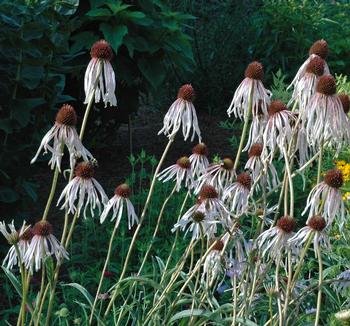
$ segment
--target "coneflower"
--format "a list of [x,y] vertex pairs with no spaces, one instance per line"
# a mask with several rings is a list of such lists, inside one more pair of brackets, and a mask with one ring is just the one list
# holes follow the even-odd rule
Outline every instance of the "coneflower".
[[124,183],[116,187],[114,196],[109,200],[104,209],[100,217],[100,222],[103,223],[106,218],[111,210],[113,210],[111,221],[117,219],[116,223],[118,226],[122,216],[125,202],[128,219],[128,228],[130,229],[136,223],[138,223],[138,218],[135,212],[134,207],[130,200],[131,190],[128,184]]
[[222,255],[222,251],[224,247],[224,245],[223,241],[219,240],[215,240],[214,239],[215,243],[205,260],[203,266],[203,273],[202,277],[206,279],[208,283],[210,283],[214,280],[219,278],[223,273],[225,264],[224,260],[225,260]]
[[36,272],[41,268],[41,264],[50,256],[54,255],[58,261],[60,259],[63,257],[69,260],[68,254],[64,248],[53,234],[53,226],[48,222],[43,220],[36,223],[33,228],[33,237],[27,251],[24,256],[24,261],[27,269],[32,270],[33,264]]
[[345,208],[341,192],[339,188],[343,185],[343,176],[341,171],[337,169],[334,169],[327,171],[327,172],[324,178],[324,181],[316,185],[311,191],[307,199],[307,204],[302,214],[303,215],[309,210],[309,214],[308,223],[312,217],[316,215],[320,215],[327,221],[327,226],[331,225],[335,217],[339,217],[340,219],[339,224],[341,229],[345,219]]
[[191,163],[193,174],[194,176],[199,177],[201,176],[208,167],[209,166],[208,155],[209,155],[208,151],[208,147],[203,143],[200,143],[193,147],[192,151],[192,155],[190,155],[189,159]]
[[211,185],[221,193],[224,189],[231,181],[236,174],[234,167],[234,159],[227,157],[217,163],[210,164],[197,181],[195,189],[195,193],[198,194],[204,185],[207,184]]
[[201,135],[199,127],[195,108],[193,102],[195,99],[195,92],[191,84],[186,84],[179,88],[177,98],[170,107],[164,118],[163,123],[163,127],[158,133],[158,135],[163,133],[170,138],[174,137],[182,125],[182,130],[185,142],[190,135],[191,129],[193,130],[192,134],[191,141],[193,141],[196,133],[201,143]]
[[89,206],[91,215],[94,216],[94,209],[98,209],[99,215],[101,212],[101,204],[107,204],[108,198],[100,184],[94,178],[94,166],[89,162],[82,162],[77,165],[75,169],[75,176],[67,185],[62,192],[57,202],[57,206],[63,201],[62,209],[67,208],[68,212],[74,214],[76,211],[79,215],[84,206],[84,216],[86,219],[86,212]]
[[[309,56],[299,69],[295,77],[292,82],[288,87],[287,89],[298,84],[298,82],[302,79],[306,72],[308,64],[309,64],[312,59],[316,58],[320,58],[324,60],[326,60],[329,51],[328,47],[328,43],[324,40],[322,39],[313,43],[309,50]],[[329,69],[326,61],[324,61],[324,74],[329,74]]]
[[172,165],[160,172],[157,176],[160,181],[166,182],[173,179],[176,183],[176,191],[180,191],[182,182],[186,188],[191,189],[193,185],[193,178],[191,166],[191,162],[187,156],[183,156],[177,160],[176,164]]
[[[105,40],[101,40],[94,43],[90,51],[91,59],[86,70],[84,79],[85,101],[84,103],[88,103],[91,95],[93,96],[96,103],[100,102],[101,98],[104,103],[106,108],[108,103],[112,106],[116,106],[117,104],[115,93],[116,84],[115,75],[112,65],[110,63],[113,57],[113,52],[111,47],[109,43]],[[103,67],[99,76],[96,88],[94,89],[94,85],[96,81],[98,74],[100,63]]]
[[273,100],[268,109],[269,118],[267,123],[263,137],[264,142],[264,146],[263,157],[267,159],[269,157],[271,162],[275,154],[277,147],[280,151],[280,156],[283,156],[283,151],[290,142],[292,138],[292,129],[291,124],[292,120],[295,120],[295,114],[289,110],[288,110],[286,105],[282,101],[278,100]]
[[251,100],[252,112],[253,116],[258,116],[259,106],[264,115],[267,115],[267,107],[270,102],[270,92],[265,89],[262,81],[264,77],[264,72],[263,65],[256,60],[248,65],[245,71],[245,78],[238,87],[235,92],[232,100],[227,112],[230,117],[233,112],[235,117],[246,120],[249,101],[251,94],[253,95]]
[[321,215],[316,215],[311,217],[308,221],[306,226],[299,230],[293,237],[288,240],[290,245],[294,247],[300,248],[306,243],[310,236],[313,236],[313,240],[312,240],[315,253],[317,258],[318,248],[330,249],[330,243],[329,238],[327,234],[324,230],[327,225],[326,221]]
[[294,235],[293,231],[296,225],[296,222],[294,218],[289,216],[282,216],[277,222],[276,226],[265,231],[257,238],[257,245],[262,251],[262,255],[265,256],[270,257],[277,260],[283,256],[290,247],[287,241]]
[[325,75],[320,78],[317,84],[316,92],[312,97],[305,111],[305,115],[302,119],[306,124],[306,130],[309,144],[318,148],[322,142],[327,141],[339,150],[345,142],[346,145],[349,141],[348,136],[348,129],[349,127],[347,118],[344,112],[341,100],[336,94],[336,82],[333,76],[329,75]]
[[234,215],[239,216],[247,212],[248,206],[248,200],[251,187],[252,177],[246,172],[241,172],[237,177],[236,182],[228,186],[224,189],[223,196],[223,200],[228,202],[228,206],[230,207],[230,210]]
[[[272,162],[263,162],[262,159],[263,143],[254,143],[251,147],[248,153],[248,160],[244,168],[250,170],[251,176],[254,181],[257,180],[260,175],[263,174],[260,178],[260,182],[255,185],[259,189],[261,185],[261,187],[266,187],[270,190],[274,188],[278,185],[279,181],[277,171],[274,166]],[[267,169],[267,171],[264,170]]]
[[[57,113],[55,124],[46,134],[43,138],[35,156],[31,161],[32,164],[36,161],[41,151],[44,150],[44,155],[49,151],[52,155],[49,164],[53,170],[57,166],[58,170],[61,171],[61,163],[63,155],[63,146],[66,146],[70,155],[70,166],[72,170],[75,165],[76,159],[81,157],[85,162],[93,158],[91,153],[85,148],[81,142],[76,129],[77,119],[75,110],[72,105],[64,104]],[[52,145],[49,144],[53,141]]]

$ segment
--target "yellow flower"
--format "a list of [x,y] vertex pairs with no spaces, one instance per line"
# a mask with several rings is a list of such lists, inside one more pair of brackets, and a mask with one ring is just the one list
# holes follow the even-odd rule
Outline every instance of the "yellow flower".
[[340,240],[341,238],[340,234],[335,234],[334,237],[336,240]]

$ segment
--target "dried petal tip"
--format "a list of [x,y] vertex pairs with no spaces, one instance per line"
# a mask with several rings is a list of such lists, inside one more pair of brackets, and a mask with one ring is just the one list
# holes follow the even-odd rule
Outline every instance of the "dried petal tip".
[[278,100],[273,100],[270,104],[269,109],[268,107],[268,112],[269,116],[271,116],[279,112],[287,109],[287,107],[282,101]]
[[259,157],[261,156],[263,148],[263,144],[261,143],[256,143],[252,145],[249,151],[248,156],[250,158],[254,156]]
[[27,241],[31,241],[31,239],[32,239],[34,235],[33,228],[30,227],[21,235],[20,240]]
[[324,40],[322,39],[317,41],[310,47],[309,51],[309,55],[313,54],[317,55],[323,59],[327,59],[326,58],[328,55],[329,50],[328,47],[328,43]]
[[202,155],[207,156],[209,155],[208,147],[203,143],[201,143],[197,144],[197,145],[193,147],[192,152],[194,154]]
[[192,102],[195,100],[195,92],[191,84],[186,84],[182,86],[181,86],[178,92],[177,98],[180,98],[187,101]]
[[90,54],[92,58],[102,59],[104,60],[111,61],[113,57],[113,53],[112,49],[110,45],[107,41],[103,40],[101,40],[94,43],[91,49]]
[[184,157],[179,158],[176,163],[179,166],[184,169],[189,169],[191,167],[191,163],[188,157],[186,156],[182,156]]
[[210,199],[214,199],[218,198],[218,194],[214,187],[210,185],[204,185],[201,190],[200,193],[200,200]]
[[311,73],[319,77],[320,76],[322,76],[324,72],[325,62],[322,58],[318,57],[315,57],[311,59],[306,68],[306,72],[309,73]]
[[214,246],[213,245],[212,250],[220,251],[224,248],[224,244],[223,241],[219,240],[216,240]]
[[203,212],[197,211],[193,213],[192,218],[195,222],[200,222],[204,220],[205,216],[205,214]]
[[70,126],[76,126],[77,122],[77,116],[74,107],[70,105],[66,104],[64,104],[59,110],[56,116],[56,122],[59,124]]
[[263,66],[262,64],[256,61],[254,61],[248,65],[245,71],[245,77],[248,78],[262,81],[264,77],[264,73]]
[[323,217],[319,215],[316,215],[311,217],[308,223],[308,226],[314,230],[318,231],[322,231],[326,226],[326,222],[324,218]]
[[333,76],[329,75],[325,75],[325,76],[320,77],[316,89],[317,92],[328,96],[330,95],[334,95],[336,92],[336,82]]
[[232,170],[234,167],[234,163],[233,159],[229,158],[224,158],[222,162],[223,164],[223,168],[227,170]]
[[332,169],[327,172],[325,176],[324,181],[327,185],[333,188],[340,188],[343,184],[343,176],[342,172],[338,169]]
[[350,99],[348,95],[344,93],[342,93],[338,95],[339,98],[342,104],[345,115],[346,114],[349,112],[350,104]]
[[115,190],[115,195],[125,198],[129,198],[131,194],[131,189],[128,184],[124,183],[119,185],[118,185]]
[[89,162],[82,162],[78,164],[77,165],[75,169],[75,175],[81,178],[88,179],[92,178],[94,175],[94,169],[91,163]]
[[277,223],[277,227],[281,229],[282,230],[287,233],[291,233],[294,229],[296,225],[296,222],[294,218],[289,216],[284,216],[280,218]]
[[241,172],[237,177],[237,182],[241,184],[243,186],[249,190],[250,190],[251,184],[251,179],[250,175],[246,172]]
[[48,222],[43,220],[38,222],[34,225],[33,230],[34,235],[36,235],[46,237],[52,234],[53,232],[53,228],[51,224]]

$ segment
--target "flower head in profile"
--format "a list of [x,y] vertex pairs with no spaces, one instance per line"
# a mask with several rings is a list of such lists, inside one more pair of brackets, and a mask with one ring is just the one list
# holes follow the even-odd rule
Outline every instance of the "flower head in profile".
[[[265,89],[262,81],[264,77],[264,72],[263,65],[256,60],[248,65],[245,71],[245,78],[238,87],[235,92],[232,100],[227,112],[230,117],[233,112],[235,117],[246,120],[247,119],[248,107],[251,104],[253,116],[259,115],[259,107],[263,114],[267,116],[267,107],[270,102],[270,92]],[[251,103],[250,102],[250,98],[252,95]]]
[[190,161],[192,166],[192,169],[194,176],[199,177],[202,175],[204,171],[208,168],[209,164],[208,157],[209,153],[208,152],[208,148],[204,143],[200,143],[195,146],[194,146],[192,150],[192,154],[189,158]]
[[164,118],[163,123],[163,127],[158,133],[158,135],[164,133],[168,138],[173,138],[181,127],[182,124],[182,130],[185,142],[190,135],[192,129],[191,141],[193,141],[196,133],[201,143],[201,133],[199,128],[198,121],[195,108],[193,102],[195,99],[195,92],[191,84],[186,84],[179,88],[177,98],[170,107]]
[[260,177],[260,181],[256,184],[257,190],[261,187],[266,187],[270,190],[276,187],[279,182],[278,174],[272,162],[263,162],[262,158],[263,144],[261,143],[253,143],[248,153],[248,160],[244,168],[250,171],[252,179],[255,181]]
[[343,110],[345,114],[346,119],[348,126],[347,130],[346,128],[347,134],[347,138],[350,139],[350,119],[348,113],[349,113],[350,105],[350,97],[345,93],[342,93],[338,94],[338,96],[339,99],[342,104]]
[[181,188],[181,184],[184,183],[184,186],[189,189],[193,186],[193,178],[191,166],[191,162],[187,156],[183,156],[177,160],[176,164],[172,165],[160,172],[157,176],[160,181],[166,182],[173,179],[176,183],[176,191],[179,191]]
[[291,100],[288,104],[290,105],[295,102],[298,101],[299,111],[302,113],[305,109],[312,96],[316,91],[316,86],[318,81],[320,77],[324,75],[325,69],[325,62],[322,58],[318,56],[314,56],[314,57],[310,59],[308,64],[306,65],[305,74],[296,82],[292,96]]
[[316,215],[321,215],[326,221],[328,226],[330,226],[335,218],[335,217],[339,217],[340,220],[339,223],[340,228],[342,228],[345,220],[345,208],[341,192],[339,188],[343,185],[343,175],[341,171],[337,169],[328,170],[323,181],[316,185],[311,191],[307,199],[307,204],[302,214],[303,215],[309,210],[309,214],[308,223],[312,217]]
[[214,239],[215,243],[205,260],[203,266],[203,278],[207,279],[207,280],[210,284],[213,280],[217,279],[223,274],[224,270],[224,265],[225,265],[222,253],[224,246],[224,245],[223,241],[219,240],[215,240]]
[[84,216],[86,219],[86,212],[89,206],[91,215],[94,216],[94,209],[98,209],[99,213],[101,213],[101,204],[107,204],[108,199],[103,189],[94,177],[94,168],[91,162],[82,162],[77,165],[75,169],[75,176],[67,185],[62,192],[57,202],[57,206],[63,201],[61,209],[68,208],[68,212],[73,214],[75,213],[80,214],[82,208],[84,208]]
[[211,185],[221,193],[224,189],[231,181],[236,174],[234,167],[234,161],[231,157],[227,157],[217,163],[210,164],[200,177],[197,182],[195,190],[195,193],[198,194],[204,185],[207,184]]
[[189,232],[193,233],[192,234],[192,239],[197,239],[205,236],[211,239],[215,235],[216,231],[216,224],[220,222],[214,219],[214,215],[210,212],[206,212],[203,210],[198,208],[195,210],[193,210],[191,214],[185,213],[183,217],[176,223],[172,229],[172,233],[179,229],[183,231],[187,228],[185,235]]
[[313,243],[315,253],[317,258],[317,253],[319,248],[321,247],[325,249],[330,249],[330,243],[328,235],[324,231],[327,225],[326,221],[321,215],[316,215],[311,217],[308,221],[306,226],[299,230],[293,237],[288,240],[291,247],[296,247],[300,248],[304,246],[304,244],[308,241],[309,237],[313,237],[312,243]]
[[257,243],[258,247],[262,250],[262,255],[270,257],[273,259],[278,259],[282,257],[290,247],[288,241],[293,235],[293,231],[296,225],[296,222],[294,218],[289,216],[282,216],[277,222],[276,226],[265,231],[257,238]]
[[122,216],[124,205],[126,205],[126,209],[128,217],[128,228],[130,229],[136,223],[138,223],[138,218],[135,212],[134,207],[129,198],[131,194],[131,189],[128,184],[124,183],[116,187],[114,196],[109,200],[104,209],[100,217],[100,221],[102,224],[112,209],[112,216],[111,221],[117,219],[116,224],[118,226]]
[[54,255],[58,261],[60,259],[63,257],[69,260],[68,255],[65,249],[53,234],[53,226],[48,222],[44,220],[36,223],[33,228],[33,237],[28,248],[24,256],[25,265],[28,270],[32,270],[34,264],[35,271],[37,271],[41,268],[41,264],[50,256]]
[[247,212],[248,206],[248,200],[251,187],[252,180],[250,175],[246,172],[241,172],[237,177],[236,182],[226,187],[223,193],[223,200],[228,202],[228,207],[230,207],[230,211],[236,216],[240,216]]
[[60,172],[64,146],[67,147],[70,157],[70,167],[73,169],[77,158],[82,158],[85,162],[93,158],[91,153],[85,148],[81,142],[76,129],[77,117],[74,107],[65,103],[57,113],[55,124],[46,134],[43,138],[35,156],[31,161],[32,164],[37,160],[41,151],[44,150],[44,154],[50,151],[52,155],[49,164],[53,170],[57,166]]
[[115,74],[111,62],[113,55],[112,49],[109,43],[104,40],[99,40],[93,44],[90,52],[91,58],[85,73],[84,83],[85,97],[85,103],[89,102],[91,96],[93,96],[97,104],[102,99],[106,107],[109,103],[112,106],[116,106],[117,102],[115,94],[116,83]]
[[[328,47],[328,43],[324,40],[322,39],[313,43],[309,50],[309,56],[299,69],[295,77],[292,82],[288,87],[288,89],[293,86],[295,87],[304,76],[307,73],[307,69],[308,65],[312,59],[316,58],[320,58],[321,59],[326,60],[329,51]],[[327,64],[325,60],[324,62],[324,74],[329,74],[329,69]]]
[[278,100],[273,100],[268,109],[269,118],[267,123],[263,137],[265,147],[263,153],[264,158],[270,158],[270,162],[273,159],[276,149],[280,149],[280,155],[282,156],[287,144],[291,141],[292,135],[292,130],[291,123],[295,118],[295,114],[289,110],[288,110],[286,105],[282,101]]
[[319,148],[322,141],[327,141],[338,150],[345,144],[349,143],[348,133],[349,124],[340,99],[336,94],[336,82],[333,76],[329,75],[325,75],[318,80],[316,92],[312,97],[308,105],[302,118],[306,125],[306,131],[309,144],[317,148]]
[[[31,229],[29,225],[26,225],[25,220],[20,229],[17,231],[14,225],[14,220],[6,226],[5,222],[0,222],[0,231],[11,246],[6,256],[5,257],[2,265],[7,267],[7,269],[11,269],[20,262],[23,262],[23,257],[28,247],[27,244],[27,240],[30,241]],[[9,230],[10,231],[6,230],[8,225]],[[19,253],[20,257],[17,257]]]

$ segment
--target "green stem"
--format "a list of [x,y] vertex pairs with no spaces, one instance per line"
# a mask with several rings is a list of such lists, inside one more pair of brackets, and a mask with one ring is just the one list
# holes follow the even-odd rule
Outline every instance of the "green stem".
[[318,284],[319,284],[317,300],[317,306],[315,322],[314,326],[318,326],[319,324],[321,309],[322,293],[323,275],[323,266],[320,248],[320,246],[318,246],[316,250],[318,256],[319,270],[319,280]]
[[240,159],[240,158],[244,144],[248,129],[250,120],[250,118],[252,111],[252,105],[253,91],[253,87],[251,87],[250,93],[248,101],[248,108],[246,114],[243,128],[239,145],[237,152],[236,157],[234,164],[234,170],[236,170],[238,166]]
[[282,319],[283,319],[282,312],[281,302],[280,295],[281,297],[279,286],[279,272],[280,266],[281,256],[278,256],[276,263],[275,278],[275,290],[278,296],[277,297],[278,308],[279,320],[279,325],[282,326],[283,326]]
[[232,326],[235,326],[236,324],[236,317],[237,311],[236,313],[237,307],[237,277],[235,273],[234,272],[233,279],[233,315]]
[[324,142],[322,137],[320,149],[320,153],[318,162],[317,179],[317,184],[319,184],[321,179],[322,163],[323,156],[324,150]]
[[123,267],[120,277],[104,315],[105,318],[107,316],[116,298],[118,291],[117,292],[119,282],[124,278],[131,256],[133,249],[135,245],[138,234],[140,231],[149,205],[153,194],[156,180],[158,174],[168,152],[174,140],[175,135],[170,138],[166,147],[158,164],[156,169],[151,183],[150,188],[143,210],[141,214],[139,223],[136,229],[130,244]]
[[121,221],[117,219],[116,223],[110,238],[108,250],[103,269],[101,275],[97,290],[91,312],[89,320],[89,324],[91,325],[95,308],[97,303],[98,297],[98,296],[100,293],[104,278],[104,275],[107,269],[109,262],[112,250],[113,241],[120,222]]
[[284,301],[283,319],[283,325],[287,325],[286,321],[288,309],[289,299],[291,291],[291,287],[292,275],[292,261],[291,252],[292,251],[288,250],[288,277],[285,302]]
[[17,322],[17,326],[21,325],[23,326],[25,322],[25,317],[26,311],[25,312],[26,303],[26,292],[27,294],[26,287],[27,289],[26,283],[25,270],[22,263],[21,254],[17,244],[14,244],[15,249],[18,260],[18,261],[20,268],[21,277],[22,285],[22,298],[19,316]]

